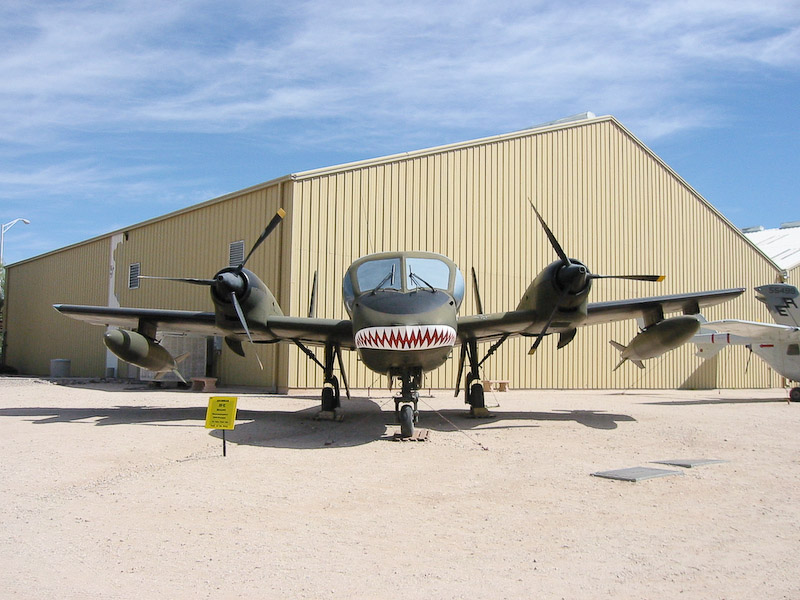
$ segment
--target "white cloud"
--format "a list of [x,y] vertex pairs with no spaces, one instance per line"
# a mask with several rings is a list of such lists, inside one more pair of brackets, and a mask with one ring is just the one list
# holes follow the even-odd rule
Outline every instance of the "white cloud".
[[[301,2],[282,9],[255,2],[98,2],[13,4],[0,13],[8,18],[1,32],[10,36],[0,57],[0,133],[7,142],[54,141],[74,131],[235,131],[290,119],[339,119],[371,130],[380,121],[392,133],[409,126],[467,126],[476,123],[491,129],[518,127],[580,109],[614,113],[635,120],[710,101],[726,75],[770,68],[795,70],[800,60],[800,3],[702,2],[539,3],[419,2],[399,3],[361,1],[344,6],[324,1]],[[674,128],[691,127],[697,119],[671,119]]]

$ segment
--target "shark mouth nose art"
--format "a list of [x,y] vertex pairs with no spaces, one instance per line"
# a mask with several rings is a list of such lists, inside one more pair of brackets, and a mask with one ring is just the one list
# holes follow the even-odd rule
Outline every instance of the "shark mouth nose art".
[[355,337],[355,344],[358,348],[388,350],[421,350],[453,346],[456,340],[456,331],[451,327],[443,325],[412,325],[409,326],[369,327],[359,330]]

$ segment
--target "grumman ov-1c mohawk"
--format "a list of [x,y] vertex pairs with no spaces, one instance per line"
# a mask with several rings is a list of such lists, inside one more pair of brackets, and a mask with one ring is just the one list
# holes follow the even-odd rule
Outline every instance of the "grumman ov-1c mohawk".
[[[487,416],[480,374],[481,366],[507,338],[520,335],[535,338],[529,352],[533,354],[547,334],[559,333],[558,349],[574,339],[578,327],[638,317],[650,324],[642,334],[663,353],[680,345],[669,333],[671,319],[664,319],[665,313],[682,311],[686,316],[699,313],[700,307],[718,304],[742,294],[744,288],[598,303],[587,303],[593,280],[611,278],[660,282],[662,275],[599,275],[591,273],[584,263],[568,256],[531,202],[538,219],[558,257],[532,281],[514,311],[484,314],[476,284],[475,291],[479,315],[457,316],[465,291],[464,277],[453,262],[440,254],[424,252],[392,252],[369,255],[354,261],[343,277],[343,297],[350,320],[315,319],[313,291],[309,317],[285,316],[267,286],[244,265],[286,214],[280,208],[240,265],[222,269],[211,279],[157,278],[210,287],[215,312],[58,305],[54,308],[63,314],[92,324],[126,328],[126,336],[106,335],[107,347],[124,361],[150,369],[161,355],[161,370],[171,370],[175,364],[155,338],[157,330],[182,333],[224,336],[229,348],[244,357],[243,342],[260,343],[287,341],[295,344],[324,371],[320,418],[341,420],[339,381],[334,373],[336,360],[349,398],[341,351],[356,350],[367,368],[401,382],[401,390],[394,404],[403,437],[412,436],[418,416],[417,401],[424,373],[438,368],[448,359],[454,346],[461,345],[456,390],[458,396],[465,368],[465,399],[473,416]],[[325,356],[321,362],[308,346],[323,346]],[[481,356],[478,343],[494,342]],[[137,350],[132,352],[129,340],[135,340]]]

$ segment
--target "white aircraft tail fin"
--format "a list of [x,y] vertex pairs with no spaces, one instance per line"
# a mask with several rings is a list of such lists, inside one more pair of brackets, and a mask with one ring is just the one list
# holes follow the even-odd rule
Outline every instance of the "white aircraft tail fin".
[[774,320],[777,324],[795,327],[800,327],[800,293],[796,287],[788,284],[774,284],[756,287],[755,289],[760,295],[756,297],[765,304]]

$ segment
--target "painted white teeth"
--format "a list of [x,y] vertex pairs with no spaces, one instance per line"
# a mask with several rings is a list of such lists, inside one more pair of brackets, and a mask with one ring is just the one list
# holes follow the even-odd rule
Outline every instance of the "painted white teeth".
[[451,327],[443,325],[414,325],[412,326],[370,327],[359,330],[355,337],[355,345],[359,348],[389,350],[420,350],[453,346],[456,340],[456,331]]

